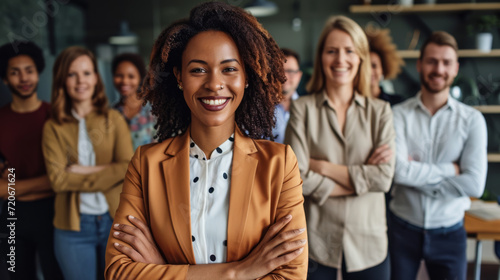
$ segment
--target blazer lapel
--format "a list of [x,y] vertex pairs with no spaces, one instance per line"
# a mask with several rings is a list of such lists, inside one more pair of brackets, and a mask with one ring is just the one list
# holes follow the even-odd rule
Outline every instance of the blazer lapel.
[[190,176],[189,151],[189,132],[186,132],[182,135],[175,137],[164,153],[171,157],[161,163],[163,168],[165,185],[167,192],[167,199],[170,212],[170,216],[178,242],[186,259],[186,263],[195,263],[194,253],[191,240],[190,199],[190,184],[189,180]]
[[235,140],[233,154],[232,170],[230,192],[228,227],[227,256],[227,262],[235,261],[241,258],[240,252],[242,248],[242,240],[247,222],[247,215],[252,195],[252,191],[258,163],[257,159],[253,158],[250,154],[258,152],[252,139],[243,135],[235,124]]

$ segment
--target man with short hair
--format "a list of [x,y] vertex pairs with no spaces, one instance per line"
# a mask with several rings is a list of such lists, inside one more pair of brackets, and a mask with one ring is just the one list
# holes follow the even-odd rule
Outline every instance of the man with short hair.
[[300,59],[298,53],[290,49],[282,48],[284,54],[286,59],[284,66],[285,75],[287,80],[282,86],[283,100],[277,105],[275,110],[276,120],[276,124],[273,130],[274,141],[282,144],[284,140],[285,130],[290,116],[289,109],[291,101],[299,98],[297,91],[302,75],[299,65],[300,65]]
[[[32,42],[16,42],[0,46],[0,76],[9,89],[12,95],[12,102],[0,109],[0,157],[4,160],[0,167],[2,172],[0,176],[0,197],[7,200],[4,204],[0,217],[0,252],[3,263],[7,263],[7,268],[12,279],[36,279],[36,256],[39,258],[44,279],[63,279],[54,254],[53,241],[54,194],[52,190],[46,173],[41,145],[42,129],[45,122],[49,117],[49,104],[38,99],[37,90],[39,79],[39,73],[43,70],[45,65],[42,50]],[[4,258],[12,253],[14,247],[15,263],[10,263]],[[14,227],[10,228],[5,226],[8,218],[15,218]],[[12,235],[15,231],[15,240],[7,238]]]
[[421,260],[425,261],[426,267],[431,279],[450,279],[466,280],[466,233],[463,225],[464,213],[470,206],[470,197],[480,197],[484,191],[487,167],[487,136],[485,120],[480,112],[450,97],[450,87],[459,70],[456,40],[446,32],[437,31],[422,45],[420,57],[417,62],[417,69],[420,74],[421,90],[416,96],[393,108],[396,137],[396,168],[394,180],[393,198],[390,204],[389,227],[389,244],[392,272],[392,279],[415,279]]

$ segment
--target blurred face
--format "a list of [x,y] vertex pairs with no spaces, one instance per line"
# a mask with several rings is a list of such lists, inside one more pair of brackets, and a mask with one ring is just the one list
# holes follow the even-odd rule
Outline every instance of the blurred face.
[[32,58],[26,55],[20,55],[9,59],[7,67],[6,77],[3,82],[8,86],[12,94],[23,99],[28,99],[36,93],[37,87],[39,80],[39,76],[37,71],[36,66]]
[[206,31],[198,34],[189,41],[182,55],[182,70],[174,70],[178,82],[183,88],[184,98],[191,112],[191,121],[193,126],[211,127],[224,125],[233,126],[235,119],[235,112],[242,100],[244,93],[246,81],[245,68],[234,40],[228,34],[218,31]]
[[118,65],[114,74],[113,80],[115,88],[117,89],[122,97],[126,97],[133,96],[136,94],[139,87],[140,81],[140,74],[138,70],[133,63],[127,61],[123,61]]
[[422,58],[417,61],[417,69],[420,75],[420,78],[423,89],[428,92],[434,94],[445,92],[449,92],[450,87],[458,73],[459,65],[457,59],[457,55],[455,51],[452,47],[446,45],[442,46],[433,43],[429,43],[425,49]]
[[94,66],[92,60],[86,55],[82,55],[74,60],[69,67],[69,71],[68,75],[66,79],[66,89],[70,97],[74,103],[91,102],[93,95],[95,91],[95,87],[97,83],[97,75],[94,70]]
[[287,56],[286,59],[287,60],[284,64],[284,67],[285,75],[287,79],[285,83],[284,83],[282,87],[283,95],[288,96],[286,95],[292,94],[296,91],[299,84],[302,76],[302,72],[299,67],[297,60],[292,56]]
[[381,59],[379,55],[373,52],[370,52],[370,57],[372,73],[371,80],[371,87],[378,87],[380,82],[383,78],[383,72]]
[[360,58],[356,51],[350,35],[343,31],[335,29],[330,32],[325,41],[322,56],[322,65],[324,74],[326,81],[326,85],[335,87],[347,85],[352,85],[358,71],[360,63]]

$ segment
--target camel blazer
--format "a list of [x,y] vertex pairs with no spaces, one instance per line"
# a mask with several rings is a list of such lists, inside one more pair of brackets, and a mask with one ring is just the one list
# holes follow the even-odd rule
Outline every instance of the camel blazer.
[[[129,166],[114,223],[131,225],[126,215],[132,215],[147,223],[167,265],[158,265],[135,262],[114,248],[113,242],[123,243],[110,234],[106,254],[106,279],[186,279],[189,265],[196,264],[192,245],[190,213],[189,150],[190,134],[187,132],[159,143],[142,146],[138,148]],[[291,147],[265,140],[254,140],[245,136],[236,128],[235,134],[229,204],[227,251],[227,262],[239,261],[246,257],[264,236],[269,226],[289,213],[293,216],[292,220],[282,231],[307,227],[303,206],[302,183],[296,158]],[[306,279],[308,254],[306,247],[303,253],[287,265],[278,268],[261,279]],[[306,238],[305,232],[294,240]]]
[[[335,111],[330,104],[325,91],[302,97],[291,103],[290,118],[285,136],[285,143],[290,144],[297,156],[300,171],[304,181],[303,188],[305,199],[305,207],[308,230],[310,258],[326,266],[340,268],[343,254],[348,272],[359,271],[380,264],[387,256],[388,247],[384,192],[389,190],[394,172],[395,156],[386,164],[372,165],[364,164],[374,150],[385,143],[395,152],[395,135],[391,108],[387,102],[355,94],[353,101],[348,109],[343,133],[340,129]],[[323,160],[347,166],[350,178],[355,190],[355,195],[336,197],[330,197],[330,193],[336,186],[336,182],[309,169],[310,158]]]
[[53,119],[48,120],[43,127],[42,146],[48,176],[55,194],[55,209],[54,226],[59,229],[65,230],[80,231],[80,216],[79,209],[80,201],[79,196],[80,192],[101,192],[105,195],[109,208],[109,212],[112,218],[119,203],[119,197],[128,163],[133,153],[129,129],[122,115],[117,110],[109,109],[107,116],[92,112],[85,117],[87,129],[96,157],[96,165],[108,165],[104,170],[90,174],[79,174],[66,172],[66,166],[78,163],[78,133],[79,125],[76,120],[59,124]]

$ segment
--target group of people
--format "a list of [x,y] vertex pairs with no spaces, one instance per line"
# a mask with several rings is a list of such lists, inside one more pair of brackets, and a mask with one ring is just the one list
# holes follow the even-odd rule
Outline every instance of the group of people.
[[[40,50],[31,43],[21,44],[17,53],[8,44],[0,49],[0,74],[13,95],[13,102],[0,110],[0,127],[14,137],[0,137],[0,151],[5,159],[3,166],[16,169],[17,236],[16,247],[17,269],[13,279],[34,279],[34,266],[36,251],[45,279],[192,279],[335,279],[340,272],[342,279],[415,279],[422,259],[432,279],[465,279],[466,257],[463,217],[472,197],[481,196],[486,175],[486,125],[481,113],[449,97],[450,86],[458,72],[457,42],[446,32],[434,32],[423,45],[417,64],[422,86],[416,96],[406,100],[386,93],[378,84],[384,77],[394,78],[402,64],[385,32],[367,32],[345,15],[328,18],[317,45],[312,76],[307,85],[308,95],[298,98],[297,90],[302,74],[298,55],[289,49],[280,49],[268,32],[245,10],[220,2],[207,2],[193,8],[188,19],[178,21],[166,28],[154,43],[147,72],[141,60],[130,54],[118,56],[112,63],[115,85],[123,98],[115,109],[109,109],[93,53],[81,47],[69,47],[55,61],[51,106],[36,98],[37,79],[44,66]],[[9,249],[5,237],[1,241],[3,258]],[[386,194],[390,189],[392,199],[387,210]],[[5,199],[10,194],[1,187],[0,194]],[[154,132],[158,143],[148,144]],[[0,183],[8,185],[4,171]],[[7,219],[4,204],[1,220]]]
[[[93,53],[83,47],[69,47],[58,56],[54,65],[51,98],[51,104],[40,100],[37,95],[39,76],[45,66],[42,50],[32,42],[17,42],[0,47],[0,75],[12,94],[12,102],[0,109],[0,127],[5,131],[0,140],[2,180],[1,197],[13,203],[4,203],[0,218],[4,221],[13,216],[17,218],[15,226],[15,242],[7,242],[12,230],[2,225],[0,247],[3,261],[10,251],[15,251],[15,272],[9,271],[13,279],[36,279],[36,264],[39,263],[44,279],[78,279],[92,279],[104,273],[104,254],[110,229],[118,203],[126,170],[133,153],[133,147],[153,142],[155,121],[149,104],[143,106],[143,101],[137,98],[137,91],[147,70],[141,57],[135,54],[123,54],[116,57],[113,62],[114,85],[122,97],[115,110],[108,108],[108,102]],[[7,188],[7,183],[13,183],[13,188]],[[16,210],[9,214],[9,206]]]

